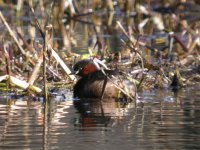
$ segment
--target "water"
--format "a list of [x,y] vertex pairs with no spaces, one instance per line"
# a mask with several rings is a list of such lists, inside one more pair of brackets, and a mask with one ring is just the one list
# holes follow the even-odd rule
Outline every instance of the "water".
[[107,100],[90,102],[86,101],[78,105],[74,105],[72,99],[68,98],[60,98],[63,96],[52,96],[51,101],[47,108],[42,99],[40,99],[25,97],[14,99],[10,96],[2,95],[0,102],[0,149],[85,149],[89,150],[102,149],[108,150],[113,149],[119,150],[124,149],[200,149],[200,110],[200,98],[199,88],[181,89],[178,93],[175,93],[170,90],[157,90],[141,93],[137,106],[135,107],[134,103],[117,102],[113,100]]

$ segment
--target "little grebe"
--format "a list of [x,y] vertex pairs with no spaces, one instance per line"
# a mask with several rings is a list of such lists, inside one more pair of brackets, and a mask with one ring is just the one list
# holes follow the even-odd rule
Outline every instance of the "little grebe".
[[123,81],[119,80],[120,79],[116,77],[119,75],[119,71],[115,70],[101,69],[100,65],[102,66],[102,64],[99,64],[93,60],[91,59],[87,59],[77,62],[74,66],[74,70],[76,74],[80,76],[80,78],[75,85],[73,91],[74,89],[74,97],[83,98],[126,98],[126,94],[122,94],[125,92],[121,92],[124,90],[119,90],[125,88],[129,90],[129,92],[131,87],[131,95],[134,95],[135,90],[134,90],[133,86],[128,86],[127,88]]

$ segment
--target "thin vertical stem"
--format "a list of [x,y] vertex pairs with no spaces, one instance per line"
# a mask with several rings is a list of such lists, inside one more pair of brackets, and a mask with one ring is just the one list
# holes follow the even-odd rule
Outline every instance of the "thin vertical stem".
[[10,63],[11,65],[10,61],[9,52],[8,54],[5,44],[3,47],[6,63],[6,71],[9,76],[9,79],[7,81],[7,88],[10,89],[11,89],[10,79],[11,71],[11,67]]
[[48,90],[47,86],[46,73],[46,58],[47,48],[48,44],[47,46],[47,39],[48,41],[47,36],[48,38],[47,34],[48,36],[48,32],[49,31],[45,30],[45,35],[43,49],[43,78],[44,90],[44,94],[45,104],[47,102],[48,98]]

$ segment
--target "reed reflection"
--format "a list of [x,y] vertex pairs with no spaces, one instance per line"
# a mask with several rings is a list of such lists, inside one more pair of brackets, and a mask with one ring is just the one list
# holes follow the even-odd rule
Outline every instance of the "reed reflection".
[[43,145],[42,137],[43,125],[43,112],[41,111],[42,105],[41,103],[35,102],[28,98],[24,98],[14,99],[9,99],[11,98],[5,99],[1,98],[1,102],[0,107],[1,108],[0,115],[0,130],[1,134],[0,139],[0,149],[4,148],[7,149],[12,149],[10,148],[19,149],[24,149],[29,147],[33,147],[34,144],[36,149]]

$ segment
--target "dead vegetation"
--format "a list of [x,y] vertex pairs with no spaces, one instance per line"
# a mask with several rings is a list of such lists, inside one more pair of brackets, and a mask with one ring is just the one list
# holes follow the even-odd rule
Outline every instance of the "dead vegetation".
[[[71,74],[71,69],[74,63],[79,60],[85,58],[97,58],[105,62],[111,68],[119,68],[124,74],[126,79],[132,82],[136,85],[138,90],[145,90],[155,88],[171,88],[176,89],[182,87],[191,86],[200,82],[200,58],[199,54],[200,38],[200,22],[194,17],[192,17],[194,13],[200,11],[200,9],[194,11],[192,6],[198,6],[195,1],[177,2],[159,2],[147,0],[144,4],[137,1],[119,1],[115,3],[109,1],[106,5],[100,1],[75,1],[65,0],[48,2],[44,0],[42,1],[31,1],[18,4],[13,4],[3,3],[2,7],[5,9],[0,14],[1,33],[0,37],[1,43],[0,71],[1,91],[8,91],[13,90],[17,91],[24,90],[29,94],[42,94],[48,96],[48,87],[63,87],[70,88],[76,80],[75,76]],[[78,47],[80,40],[76,40],[75,30],[76,22],[80,23],[85,27],[85,31],[89,36],[81,40],[84,42],[92,41],[91,45],[87,44],[87,50],[82,53],[81,49],[77,52],[73,52],[73,47]],[[18,23],[20,13],[22,17],[26,17],[22,14],[27,14],[29,18],[27,22],[23,23]],[[105,39],[102,35],[117,36],[118,40]],[[10,14],[3,13],[10,9]],[[18,5],[17,10],[12,7]],[[29,30],[24,30],[24,25]],[[58,36],[61,40],[55,40]],[[157,7],[153,7],[156,2]],[[13,19],[12,14],[16,14]],[[121,49],[116,50],[111,47]],[[191,14],[191,17],[185,16]],[[192,8],[189,10],[185,9]]]

